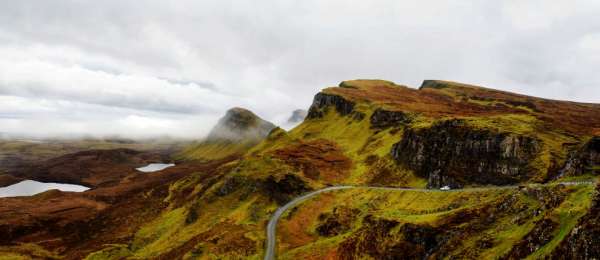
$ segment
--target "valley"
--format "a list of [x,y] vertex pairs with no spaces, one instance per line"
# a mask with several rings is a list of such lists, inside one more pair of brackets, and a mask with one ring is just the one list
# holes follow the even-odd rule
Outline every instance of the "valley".
[[[33,196],[0,198],[0,256],[15,259],[447,259],[524,259],[554,258],[587,259],[600,254],[600,247],[595,239],[599,234],[600,187],[596,183],[600,158],[600,105],[543,99],[455,82],[427,80],[417,89],[381,80],[350,80],[317,92],[303,122],[287,131],[242,108],[230,108],[205,139],[189,142],[102,144],[27,144],[4,142],[3,159],[18,157],[17,163],[3,165],[0,183],[7,186],[25,179],[83,185],[91,189],[83,192],[47,191]],[[158,163],[161,167],[142,172],[138,170]]]

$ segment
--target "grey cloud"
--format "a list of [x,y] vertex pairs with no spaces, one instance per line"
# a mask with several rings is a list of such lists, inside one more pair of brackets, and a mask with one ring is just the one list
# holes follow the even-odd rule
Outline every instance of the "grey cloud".
[[[24,1],[0,1],[0,55],[0,95],[22,96],[32,106],[44,99],[85,103],[90,108],[103,105],[90,115],[116,121],[118,117],[104,108],[114,107],[131,114],[142,113],[156,122],[173,117],[180,124],[190,125],[194,115],[216,118],[231,106],[244,106],[275,122],[287,117],[295,109],[308,107],[313,96],[319,89],[336,84],[342,80],[358,78],[381,78],[416,87],[424,79],[434,78],[460,81],[550,98],[592,102],[600,102],[600,76],[595,72],[600,64],[600,49],[593,47],[600,37],[600,4],[593,0],[521,1],[385,1],[310,0],[304,1],[179,1],[175,4],[159,0],[143,1]],[[82,127],[93,124],[91,117]]]

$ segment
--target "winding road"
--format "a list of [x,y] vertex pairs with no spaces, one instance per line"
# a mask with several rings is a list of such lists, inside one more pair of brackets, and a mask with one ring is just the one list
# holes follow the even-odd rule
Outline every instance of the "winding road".
[[[309,199],[319,194],[332,191],[348,189],[365,189],[378,190],[401,191],[433,192],[441,192],[436,189],[409,188],[387,187],[363,186],[348,186],[333,186],[310,192],[294,199],[276,210],[272,217],[271,217],[267,226],[267,242],[266,244],[264,260],[275,260],[276,234],[276,229],[280,218],[288,209],[292,208]],[[473,191],[509,189],[515,189],[520,186],[494,186],[492,187],[486,187],[470,188],[449,190],[442,192]],[[592,181],[581,181],[579,182],[565,182],[542,184],[538,184],[531,186],[534,187],[557,185],[561,184],[566,186],[581,185],[590,185],[596,183]]]

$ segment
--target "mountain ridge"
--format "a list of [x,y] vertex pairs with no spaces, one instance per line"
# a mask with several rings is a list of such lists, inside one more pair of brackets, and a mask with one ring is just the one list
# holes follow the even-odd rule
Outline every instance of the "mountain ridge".
[[[596,105],[584,105],[523,98],[479,88],[451,87],[415,89],[380,80],[343,81],[338,87],[327,88],[316,94],[305,120],[289,131],[273,127],[263,139],[247,143],[228,140],[221,142],[202,141],[177,154],[177,166],[121,183],[114,187],[103,187],[80,194],[85,198],[101,198],[102,209],[90,210],[85,219],[69,224],[87,231],[81,240],[61,233],[57,238],[70,238],[53,246],[40,241],[43,248],[69,259],[180,258],[260,259],[264,255],[265,231],[270,218],[279,207],[310,192],[338,185],[407,188],[411,189],[352,189],[317,195],[283,214],[277,226],[277,244],[273,251],[280,259],[449,258],[556,258],[566,251],[573,257],[584,257],[583,252],[568,251],[576,247],[587,252],[600,252],[600,247],[592,241],[600,234],[595,228],[579,229],[596,225],[600,187],[589,185],[561,185],[571,180],[589,183],[597,179],[600,159],[595,131],[600,118]],[[10,241],[33,243],[37,241],[24,235],[20,230],[45,230],[43,226],[4,222],[0,213],[0,225],[11,226]],[[102,223],[115,223],[117,218],[124,218],[134,224],[131,229],[121,225],[111,229],[118,237],[103,232],[100,238],[94,236],[103,228]],[[125,216],[125,205],[141,209],[144,222]],[[444,186],[468,188],[449,192],[437,189]],[[25,245],[9,245],[9,249],[24,250]],[[52,240],[51,233],[43,233],[43,241]],[[5,199],[6,203],[17,203],[21,199]],[[494,185],[509,185],[510,188],[496,189]],[[582,114],[569,119],[577,110]],[[426,193],[412,191],[426,189]]]

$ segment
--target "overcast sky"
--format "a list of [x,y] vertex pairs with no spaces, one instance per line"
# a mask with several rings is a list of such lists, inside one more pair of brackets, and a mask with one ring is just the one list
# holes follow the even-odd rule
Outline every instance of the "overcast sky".
[[600,103],[600,0],[511,1],[332,1],[314,0],[292,1],[123,1],[55,1],[0,0],[0,133],[42,136],[71,135],[118,135],[130,137],[146,137],[166,134],[181,137],[199,137],[205,134],[226,109],[235,106],[247,107],[269,121],[282,122],[297,108],[308,108],[314,95],[321,89],[347,79],[378,78],[417,87],[423,79],[446,79],[550,98]]

